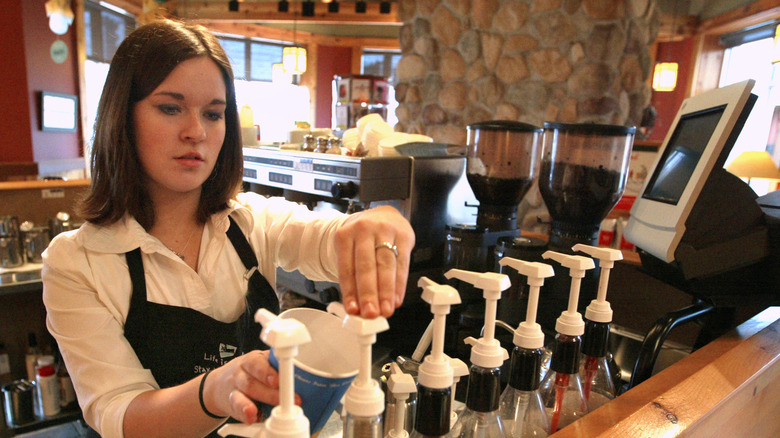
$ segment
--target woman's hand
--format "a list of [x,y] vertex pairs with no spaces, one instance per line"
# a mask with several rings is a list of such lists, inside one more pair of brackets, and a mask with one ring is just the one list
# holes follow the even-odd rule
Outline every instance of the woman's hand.
[[[254,401],[265,403],[274,406],[279,405],[279,377],[277,372],[268,361],[269,352],[255,350],[234,359],[222,366],[214,370],[209,374],[204,387],[204,401],[207,409],[216,415],[223,416],[229,416],[246,423],[251,424],[261,419],[262,415]],[[301,404],[300,398],[296,394],[296,404]]]
[[348,313],[368,318],[379,316],[389,317],[403,302],[409,270],[411,251],[415,243],[415,237],[411,225],[397,210],[389,206],[382,206],[351,215],[336,234],[336,247],[338,254],[339,278],[344,307]]

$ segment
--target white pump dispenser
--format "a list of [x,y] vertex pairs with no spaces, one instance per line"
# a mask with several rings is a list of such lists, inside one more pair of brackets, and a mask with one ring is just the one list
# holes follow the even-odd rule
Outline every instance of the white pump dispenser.
[[527,277],[527,283],[529,287],[528,303],[526,313],[526,320],[520,323],[514,333],[513,343],[521,348],[532,349],[542,348],[544,345],[544,335],[540,325],[536,322],[539,294],[541,286],[543,286],[545,278],[551,277],[555,274],[552,266],[542,263],[525,261],[508,257],[504,257],[498,261],[501,266],[508,266],[517,270],[519,274]]
[[607,359],[610,324],[612,320],[612,310],[609,303],[606,299],[609,273],[615,261],[623,259],[621,251],[616,249],[595,247],[582,244],[575,244],[571,250],[584,252],[598,259],[601,269],[597,297],[587,306],[585,314],[586,324],[582,347],[584,359],[581,363],[579,372],[583,385],[583,392],[588,403],[589,410],[594,410],[616,397],[617,393],[614,383],[615,381]]
[[472,346],[470,360],[473,365],[489,368],[500,367],[508,357],[508,353],[495,338],[495,325],[497,304],[502,292],[511,286],[510,278],[506,275],[492,272],[479,273],[457,269],[451,269],[444,274],[447,279],[455,278],[471,284],[475,287],[483,290],[483,295],[486,301],[483,336],[479,340],[469,337],[463,341]]
[[570,291],[567,310],[563,311],[559,318],[556,321],[556,332],[570,336],[581,336],[584,332],[584,322],[581,315],[577,310],[579,297],[581,280],[585,275],[585,270],[594,269],[595,265],[592,259],[587,257],[565,254],[548,250],[542,254],[542,258],[555,260],[563,266],[569,268],[571,280]]
[[[345,402],[344,406],[347,413],[344,436],[350,438],[355,435],[348,433],[350,418],[372,418],[379,417],[385,409],[384,395],[377,380],[371,378],[371,365],[372,361],[371,350],[372,346],[376,341],[376,334],[389,329],[389,325],[386,319],[380,316],[372,319],[363,318],[358,316],[346,314],[342,304],[338,302],[332,302],[327,307],[327,311],[343,318],[343,327],[356,335],[360,346],[360,363],[358,375],[352,382],[345,395]],[[381,436],[381,419],[378,425],[379,436]]]
[[525,322],[521,322],[514,332],[513,342],[515,346],[512,353],[508,381],[500,400],[500,415],[512,438],[545,437],[549,434],[549,420],[539,390],[543,355],[544,335],[536,319],[540,289],[545,279],[555,274],[551,265],[505,257],[498,261],[501,266],[510,266],[526,277],[529,290]]
[[265,343],[274,349],[274,353],[278,360],[280,404],[272,409],[270,417],[263,423],[258,423],[250,425],[240,424],[226,424],[219,429],[218,434],[222,436],[234,435],[252,438],[306,438],[310,437],[309,428],[309,420],[304,414],[302,408],[294,404],[294,359],[298,352],[298,345],[310,342],[311,338],[307,328],[300,322],[291,318],[283,319],[265,309],[259,309],[255,315],[255,320],[264,326],[260,336]]
[[453,380],[454,373],[451,359],[443,353],[446,322],[446,316],[450,311],[452,305],[461,303],[460,297],[456,289],[448,285],[441,285],[425,277],[421,277],[418,282],[418,286],[423,288],[422,299],[430,304],[433,320],[424,336],[432,342],[430,355],[425,356],[418,370],[418,396],[416,417],[414,423],[414,429],[411,434],[411,438],[436,437],[442,437],[447,436],[453,423],[449,422],[453,413],[451,409]]
[[450,313],[451,306],[462,302],[456,289],[448,285],[441,285],[425,277],[421,277],[417,285],[423,288],[422,299],[430,304],[433,315],[433,329],[431,353],[423,359],[418,371],[418,380],[419,384],[428,388],[437,389],[449,388],[453,383],[453,371],[449,357],[443,354],[446,322],[446,315]]
[[540,386],[539,391],[550,419],[550,433],[554,433],[561,428],[575,421],[588,413],[588,407],[578,372],[579,368],[579,357],[581,353],[582,336],[585,330],[585,324],[581,315],[577,310],[581,280],[585,275],[585,271],[596,267],[591,258],[560,253],[547,250],[541,257],[555,260],[570,271],[571,283],[568,305],[556,322],[556,335],[550,367]]
[[[398,402],[400,406],[409,398],[410,394],[417,392],[416,384],[413,377],[409,374],[404,373],[400,368],[396,362],[391,362],[391,373],[387,383],[389,391]],[[406,409],[396,409],[392,427],[388,432],[386,438],[409,438],[409,433],[404,429],[405,421],[405,417]]]
[[456,278],[483,290],[483,295],[486,301],[483,335],[479,340],[469,337],[464,341],[472,346],[470,358],[472,364],[469,371],[469,379],[466,396],[466,406],[451,431],[452,438],[503,438],[507,437],[503,424],[499,415],[499,405],[501,372],[500,368],[509,356],[507,352],[495,337],[495,327],[497,304],[503,290],[507,289],[511,284],[508,275],[489,272],[479,273],[457,269],[451,269],[444,274],[447,279]]
[[591,321],[608,323],[612,321],[612,310],[609,303],[606,299],[610,271],[614,266],[614,262],[623,259],[622,251],[612,248],[596,247],[583,244],[577,244],[572,247],[572,251],[581,251],[595,258],[599,259],[600,270],[600,274],[597,298],[590,303],[586,309],[585,318]]

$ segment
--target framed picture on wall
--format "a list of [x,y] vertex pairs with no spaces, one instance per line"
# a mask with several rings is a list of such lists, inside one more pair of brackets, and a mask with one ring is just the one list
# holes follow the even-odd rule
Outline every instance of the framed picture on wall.
[[76,132],[77,128],[78,112],[78,97],[74,95],[65,94],[46,91],[41,91],[41,98],[40,102],[41,114],[41,130],[45,131],[66,132]]

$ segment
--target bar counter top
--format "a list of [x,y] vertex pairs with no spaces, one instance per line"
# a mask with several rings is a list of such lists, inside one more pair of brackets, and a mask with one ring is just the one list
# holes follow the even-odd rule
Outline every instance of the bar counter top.
[[552,435],[556,438],[577,437],[613,437],[617,438],[636,437],[780,437],[780,420],[776,417],[780,409],[780,307],[769,307],[730,332],[703,347],[574,423]]

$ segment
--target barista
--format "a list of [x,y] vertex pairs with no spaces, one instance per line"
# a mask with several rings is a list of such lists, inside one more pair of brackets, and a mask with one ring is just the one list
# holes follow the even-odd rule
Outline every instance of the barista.
[[87,423],[104,437],[204,436],[230,417],[252,424],[260,415],[254,401],[278,404],[278,375],[268,363],[266,351],[256,350],[253,314],[261,306],[278,312],[278,298],[274,290],[276,268],[297,269],[314,280],[340,281],[346,311],[366,317],[390,316],[403,300],[414,234],[408,222],[390,206],[350,215],[316,213],[282,199],[267,199],[255,194],[239,193],[242,175],[242,152],[233,78],[228,59],[217,40],[203,28],[164,20],[138,27],[121,45],[113,59],[99,107],[92,156],[92,186],[79,212],[88,222],[78,230],[62,233],[53,240],[44,255],[43,282],[48,328],[57,341],[71,376]]

